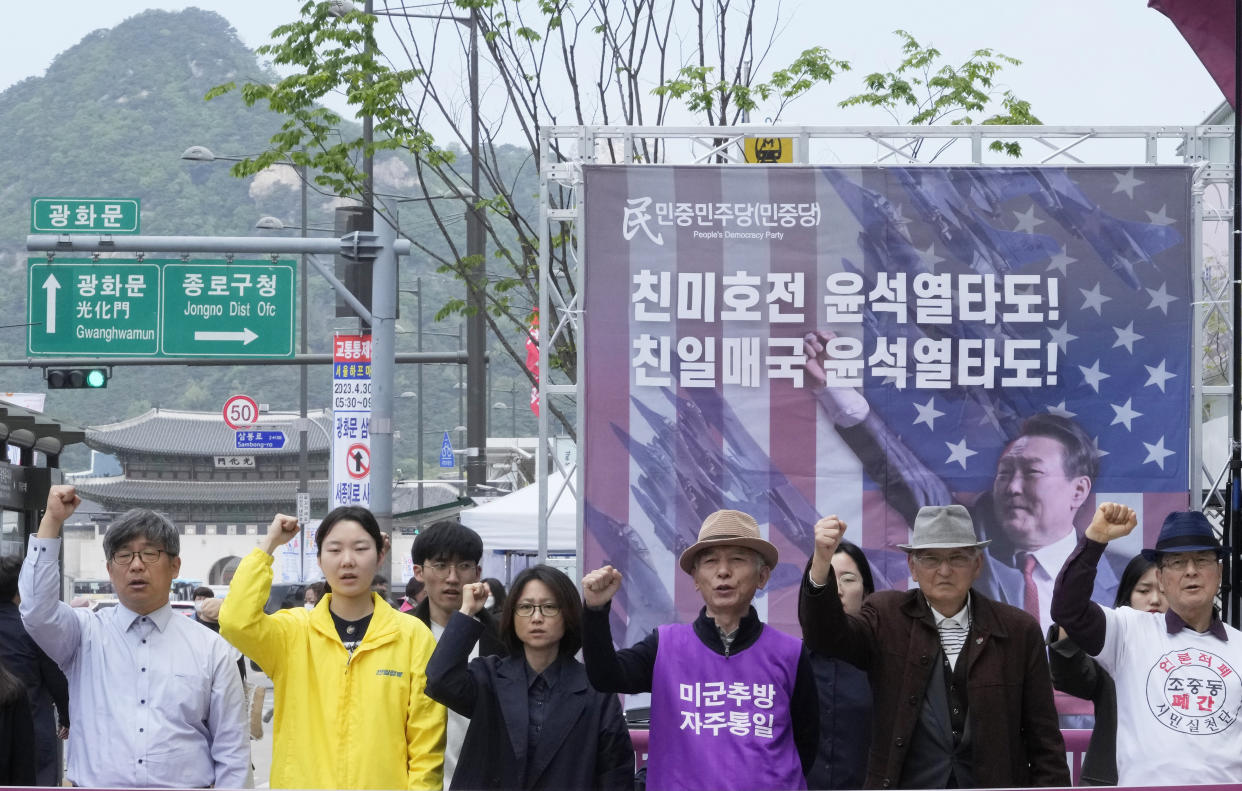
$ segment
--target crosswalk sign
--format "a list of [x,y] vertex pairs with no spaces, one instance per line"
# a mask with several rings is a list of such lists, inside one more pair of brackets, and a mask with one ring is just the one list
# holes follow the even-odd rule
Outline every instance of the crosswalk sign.
[[455,465],[455,460],[453,450],[447,430],[444,434],[440,454],[439,466],[442,468],[453,468]]

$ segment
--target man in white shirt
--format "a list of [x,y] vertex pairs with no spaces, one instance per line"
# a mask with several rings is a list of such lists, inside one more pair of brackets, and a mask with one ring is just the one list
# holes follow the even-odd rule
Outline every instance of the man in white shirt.
[[1157,580],[1170,605],[1166,613],[1102,607],[1085,597],[1106,544],[1131,533],[1138,523],[1134,510],[1121,504],[1102,503],[1058,580],[1051,614],[1073,640],[1111,674],[1116,685],[1117,715],[1116,759],[1119,785],[1181,785],[1237,782],[1242,775],[1242,751],[1238,750],[1242,711],[1242,632],[1222,623],[1213,606],[1222,581],[1222,559],[1229,549],[1220,545],[1210,522],[1201,511],[1173,512],[1166,517],[1154,548],[1142,550],[1145,557],[1157,563]]
[[102,544],[119,605],[96,612],[71,608],[59,600],[61,529],[81,501],[72,486],[52,486],[37,535],[31,537],[19,580],[21,618],[32,639],[66,672],[74,714],[65,779],[78,786],[147,788],[244,787],[250,758],[242,684],[228,644],[215,633],[172,611],[168,594],[180,568],[178,529],[164,517],[143,508],[126,512],[109,527]]
[[[463,586],[478,582],[481,576],[482,540],[479,534],[454,519],[437,521],[421,531],[411,549],[414,577],[425,586],[426,597],[409,612],[427,624],[437,642],[442,638],[449,620],[461,607]],[[450,710],[447,714],[443,788],[449,789],[469,723],[468,719]],[[475,616],[483,625],[483,632],[469,655],[471,660],[480,656],[503,655],[507,652],[499,637],[499,629],[494,616],[485,609]]]

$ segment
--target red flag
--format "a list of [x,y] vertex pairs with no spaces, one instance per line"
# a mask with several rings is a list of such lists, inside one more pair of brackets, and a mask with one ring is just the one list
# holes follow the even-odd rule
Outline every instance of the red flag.
[[1168,17],[1178,29],[1222,91],[1232,107],[1235,100],[1235,0],[1149,0],[1148,5]]
[[532,315],[526,341],[526,367],[534,377],[536,385],[532,387],[530,399],[530,408],[535,415],[539,416],[539,406],[538,383],[539,378],[538,311],[536,310]]

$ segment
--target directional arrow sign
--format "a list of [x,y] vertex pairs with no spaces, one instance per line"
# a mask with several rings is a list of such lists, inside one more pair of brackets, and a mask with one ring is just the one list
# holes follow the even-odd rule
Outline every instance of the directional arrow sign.
[[167,356],[218,356],[285,357],[294,355],[294,267],[292,261],[270,262],[191,261],[170,263],[164,266],[164,300],[161,321],[163,354]]
[[247,328],[243,328],[241,332],[217,331],[195,331],[194,336],[195,341],[240,342],[244,345],[248,345],[259,336]]
[[56,291],[60,288],[60,284],[54,274],[49,274],[43,284],[43,288],[46,292],[45,319],[45,331],[50,335],[55,334],[57,330],[56,325]]
[[278,358],[294,356],[295,272],[293,261],[208,261],[108,259],[102,260],[29,258],[27,295],[28,353],[33,356],[230,357]]
[[158,328],[160,312],[161,267],[157,263],[120,259],[106,259],[95,263],[89,260],[56,258],[53,263],[41,257],[29,259],[27,296],[28,352],[32,355],[76,356],[102,355],[111,356],[157,356],[159,352]]

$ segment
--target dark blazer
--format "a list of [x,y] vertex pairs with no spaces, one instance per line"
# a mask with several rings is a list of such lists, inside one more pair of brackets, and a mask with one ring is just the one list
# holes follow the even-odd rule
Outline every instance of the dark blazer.
[[633,788],[634,752],[617,696],[595,691],[588,682],[584,666],[570,656],[559,657],[559,676],[552,689],[542,735],[535,749],[531,766],[527,767],[528,719],[528,689],[525,657],[480,656],[466,664],[470,650],[484,629],[482,623],[459,612],[454,614],[427,665],[427,695],[471,720],[452,781],[451,789],[601,789],[627,791]]
[[[1069,786],[1070,778],[1053,698],[1043,635],[1037,622],[1022,610],[990,600],[977,591],[971,591],[972,624],[967,645],[958,661],[966,661],[968,714],[973,740],[972,774],[978,787]],[[815,590],[805,574],[799,600],[799,617],[807,646],[814,652],[843,659],[868,672],[874,697],[872,745],[866,786],[880,789],[898,785],[929,680],[938,668],[939,634],[930,608],[920,591],[881,591],[868,596],[859,616],[847,616],[841,606],[834,575],[830,572],[827,585]]]
[[38,785],[51,786],[58,785],[61,778],[61,769],[59,761],[59,740],[56,735],[57,717],[61,726],[70,727],[68,684],[63,672],[37,645],[27,632],[21,621],[18,605],[8,602],[0,602],[0,662],[25,685],[30,715],[34,723],[35,743]]
[[36,756],[33,721],[26,696],[23,691],[7,703],[0,703],[0,786],[36,785]]
[[[499,624],[496,616],[484,609],[476,617],[484,628],[478,638],[479,648],[478,656],[502,656],[507,655],[508,651],[499,636]],[[420,619],[431,629],[429,601],[425,598],[408,613]]]
[[1050,632],[1049,650],[1050,666],[1054,689],[1094,702],[1095,722],[1081,769],[1081,785],[1115,786],[1118,781],[1116,758],[1117,712],[1116,686],[1111,676],[1090,656],[1070,638],[1054,640],[1055,625]]

